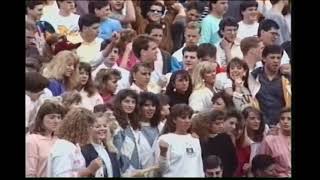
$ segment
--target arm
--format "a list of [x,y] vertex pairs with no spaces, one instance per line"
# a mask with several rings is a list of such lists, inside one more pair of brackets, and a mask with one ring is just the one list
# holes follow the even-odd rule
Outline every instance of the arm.
[[177,9],[178,13],[175,17],[172,23],[173,24],[177,23],[178,21],[182,21],[182,23],[185,19],[186,15],[185,10],[182,4],[178,2],[174,3],[172,6],[176,11]]
[[136,20],[135,11],[132,1],[133,0],[128,0],[125,2],[126,10],[126,15],[122,18],[120,20],[123,24],[127,24],[133,22],[137,21]]
[[29,177],[36,177],[37,164],[39,156],[38,148],[36,143],[33,138],[30,137],[32,136],[27,136],[26,141],[26,176]]
[[126,46],[126,48],[121,59],[121,62],[119,66],[123,68],[128,69],[128,63],[131,51],[132,51],[132,41],[130,44],[129,42]]

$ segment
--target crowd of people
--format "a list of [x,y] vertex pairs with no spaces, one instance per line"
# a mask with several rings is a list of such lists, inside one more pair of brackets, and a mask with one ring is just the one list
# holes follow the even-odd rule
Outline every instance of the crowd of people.
[[26,177],[291,177],[291,17],[289,0],[106,0],[26,0],[26,58],[25,89],[26,117],[25,121],[26,133]]

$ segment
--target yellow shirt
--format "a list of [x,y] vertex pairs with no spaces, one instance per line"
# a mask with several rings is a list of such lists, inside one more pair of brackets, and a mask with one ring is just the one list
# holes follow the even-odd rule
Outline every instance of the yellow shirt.
[[81,46],[76,50],[77,54],[79,57],[81,62],[84,62],[89,63],[95,60],[100,54],[100,52],[101,44],[103,40],[101,38],[97,38],[92,42],[90,43],[82,42]]

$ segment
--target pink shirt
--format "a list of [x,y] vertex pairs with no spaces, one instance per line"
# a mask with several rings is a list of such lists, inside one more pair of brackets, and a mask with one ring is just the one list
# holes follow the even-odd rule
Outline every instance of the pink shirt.
[[291,177],[291,145],[289,144],[289,140],[285,136],[280,133],[278,134],[280,135],[273,136],[275,135],[270,135],[265,137],[265,139],[261,144],[259,150],[259,154],[266,154],[270,155],[275,159],[276,163],[276,170],[277,174],[281,177]]
[[52,138],[46,137],[39,134],[27,134],[26,139],[26,176],[31,177],[46,177],[47,169],[47,163],[49,154],[53,146],[53,145],[57,139],[56,137]]
[[[127,70],[131,71],[131,70],[135,64],[136,64],[140,61],[138,59],[134,54],[132,50],[129,55],[128,60],[126,67],[122,67],[125,68]],[[122,57],[120,57],[117,61],[117,65],[118,63],[119,67],[122,61]]]

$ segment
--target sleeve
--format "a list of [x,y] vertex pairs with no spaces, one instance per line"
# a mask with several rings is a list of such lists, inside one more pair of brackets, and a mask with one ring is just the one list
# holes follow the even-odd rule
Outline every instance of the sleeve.
[[73,163],[72,154],[70,153],[64,153],[64,154],[57,156],[52,159],[51,170],[52,168],[52,176],[55,177],[78,177],[78,172],[73,170]]
[[159,142],[161,139],[160,137],[157,141],[155,149],[155,163],[159,165],[159,168],[161,173],[166,172],[169,168],[169,163],[170,149],[170,145],[167,152],[167,157],[164,157],[160,155],[160,151]]
[[26,176],[29,177],[34,177],[36,176],[36,172],[37,164],[39,158],[39,154],[38,147],[35,141],[32,137],[33,136],[27,136],[26,141]]
[[212,32],[211,34],[212,30],[212,26],[211,28],[209,21],[208,23],[207,19],[205,19],[202,21],[201,28],[201,37],[199,42],[201,43],[199,44],[206,43],[210,43],[210,39]]
[[122,131],[120,127],[119,127],[115,130],[114,134],[113,141],[114,146],[117,148],[118,152],[121,152],[121,147],[124,141],[123,129]]
[[174,72],[178,70],[182,69],[182,63],[178,62],[178,60],[174,57],[172,55],[171,60],[171,72]]

